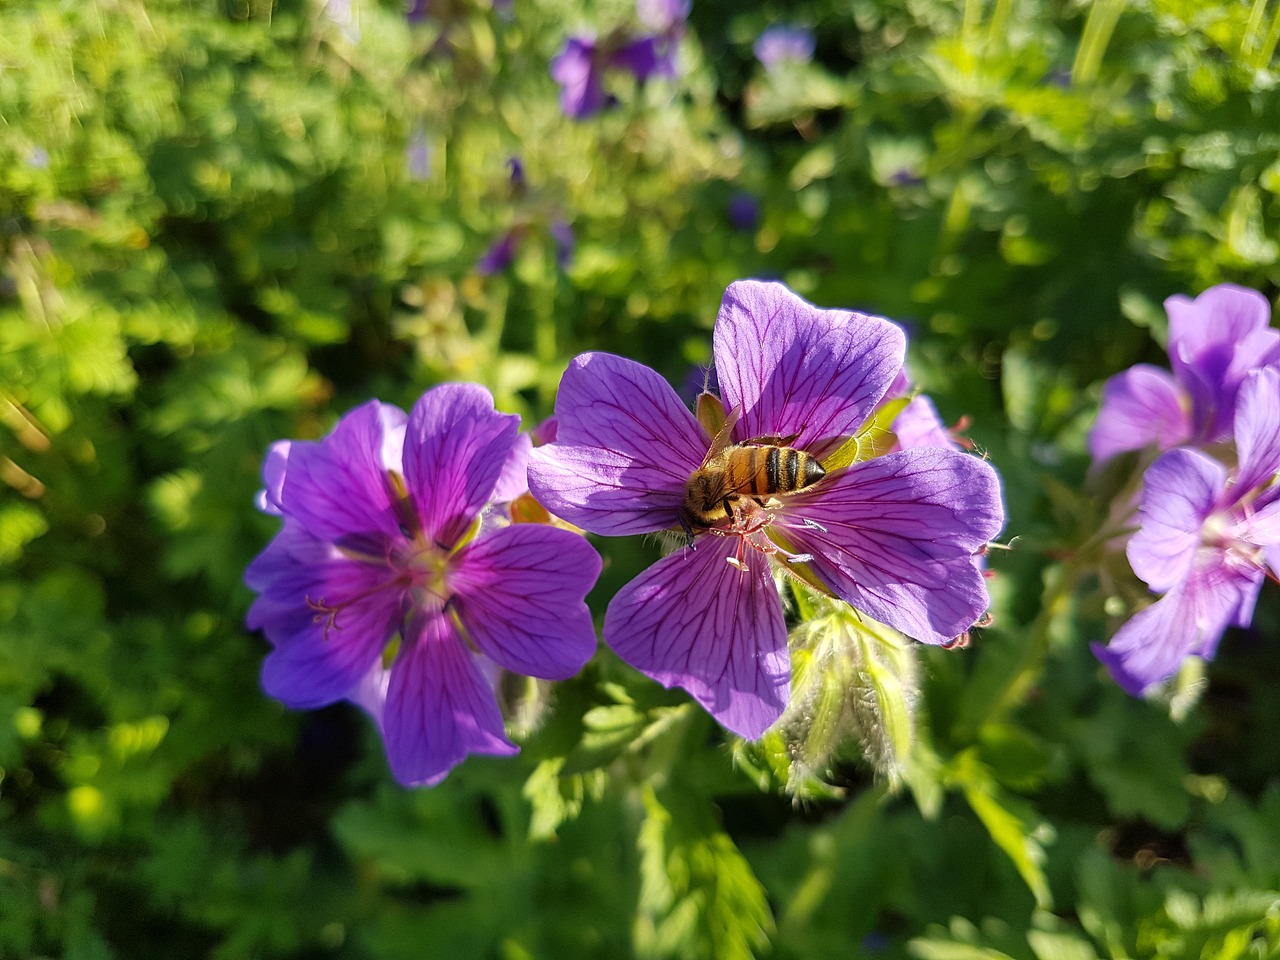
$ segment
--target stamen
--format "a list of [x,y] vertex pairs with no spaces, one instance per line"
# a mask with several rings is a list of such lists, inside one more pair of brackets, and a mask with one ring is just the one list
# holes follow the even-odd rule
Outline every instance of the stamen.
[[824,526],[809,518],[802,518],[801,523],[804,528],[815,530],[822,533],[826,533],[829,531]]

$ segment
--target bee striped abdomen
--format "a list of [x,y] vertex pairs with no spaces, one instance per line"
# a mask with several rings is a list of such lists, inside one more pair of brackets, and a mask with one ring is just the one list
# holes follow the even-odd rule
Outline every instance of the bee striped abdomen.
[[763,504],[765,499],[802,490],[822,479],[826,472],[816,459],[797,449],[773,444],[745,444],[726,447],[691,475],[687,484],[685,502],[681,511],[681,522],[687,529],[710,526],[732,515],[733,504],[742,496],[750,496]]

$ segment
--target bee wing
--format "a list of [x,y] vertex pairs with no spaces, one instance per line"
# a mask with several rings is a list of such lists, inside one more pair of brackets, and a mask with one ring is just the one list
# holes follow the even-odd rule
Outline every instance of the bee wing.
[[735,408],[726,412],[724,424],[717,432],[702,463],[704,467],[731,445],[731,438],[732,430],[739,418],[739,410]]

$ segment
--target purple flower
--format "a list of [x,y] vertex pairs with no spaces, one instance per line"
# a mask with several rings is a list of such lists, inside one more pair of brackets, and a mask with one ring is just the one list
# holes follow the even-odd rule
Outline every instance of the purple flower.
[[408,4],[405,13],[405,17],[407,21],[412,23],[425,21],[428,10],[428,0],[408,0]]
[[476,272],[486,276],[503,271],[513,262],[519,243],[523,236],[525,230],[521,227],[515,227],[502,234],[485,252],[475,266]]
[[805,27],[782,25],[775,25],[767,28],[759,35],[753,46],[753,53],[769,73],[782,68],[789,63],[808,63],[812,58],[815,47],[815,38],[812,30]]
[[410,177],[416,180],[425,180],[429,178],[431,170],[431,152],[425,131],[421,127],[414,131],[406,150],[406,165]]
[[636,6],[638,16],[642,24],[658,33],[664,34],[682,30],[691,10],[691,0],[637,0]]
[[750,194],[744,191],[735,191],[729,199],[727,210],[729,220],[734,229],[745,232],[754,232],[759,225],[760,213],[760,206],[758,201]]
[[1137,696],[1174,674],[1187,655],[1211,659],[1227,625],[1248,626],[1266,569],[1280,577],[1280,413],[1280,370],[1269,368],[1256,371],[1239,385],[1234,427],[1238,464],[1234,472],[1200,450],[1181,448],[1163,453],[1145,473],[1139,527],[1126,549],[1133,570],[1161,598],[1128,621],[1105,648],[1095,643],[1093,649],[1123,689]]
[[570,37],[562,51],[550,64],[551,77],[561,86],[560,102],[563,112],[569,117],[581,120],[594,115],[614,103],[614,98],[604,90],[603,80],[606,69],[619,69],[631,72],[639,82],[657,73],[667,74],[673,70],[659,37],[643,36],[634,39],[620,32],[600,43],[590,37]]
[[[675,550],[621,589],[607,608],[604,639],[621,658],[662,684],[686,688],[726,728],[745,737],[756,738],[779,717],[788,699],[790,668],[782,606],[772,568],[774,562],[890,626],[927,643],[943,644],[972,627],[990,603],[975,557],[1004,522],[998,480],[988,463],[952,450],[920,448],[897,452],[832,470],[807,489],[769,497],[741,496],[725,519],[695,533],[693,546]],[[714,361],[734,443],[784,442],[821,461],[858,433],[902,368],[906,341],[900,328],[876,316],[815,308],[776,282],[740,281],[728,287],[714,332]],[[646,534],[678,527],[690,476],[704,466],[713,440],[660,375],[643,365],[605,353],[588,353],[570,363],[557,397],[558,440],[531,453],[530,490],[550,511],[588,531],[606,535]]]
[[575,250],[576,242],[574,233],[570,224],[562,218],[553,218],[547,227],[555,245],[557,266],[562,270],[566,270],[572,261]]
[[312,708],[348,698],[372,712],[383,734],[392,771],[404,784],[433,784],[470,753],[511,754],[518,750],[507,738],[492,687],[499,668],[553,680],[573,675],[595,651],[595,637],[584,599],[600,570],[600,558],[580,536],[537,524],[502,525],[486,505],[515,498],[526,488],[524,469],[531,444],[517,433],[519,417],[496,413],[489,393],[477,385],[446,384],[426,392],[409,414],[373,400],[345,415],[324,441],[274,444],[267,456],[260,506],[284,519],[284,527],[246,571],[246,583],[259,594],[246,619],[250,628],[263,630],[273,646],[263,665],[265,691],[294,708]]
[[1243,287],[1223,283],[1204,292],[1193,301],[1179,295],[1168,298],[1164,304],[1169,317],[1169,353],[1173,373],[1142,363],[1107,380],[1098,419],[1089,437],[1090,454],[1100,463],[1122,452],[1153,446],[1164,451],[1182,444],[1209,445],[1230,436],[1239,386],[1250,371],[1266,365],[1280,363],[1280,332],[1270,328],[1270,305],[1262,295]]

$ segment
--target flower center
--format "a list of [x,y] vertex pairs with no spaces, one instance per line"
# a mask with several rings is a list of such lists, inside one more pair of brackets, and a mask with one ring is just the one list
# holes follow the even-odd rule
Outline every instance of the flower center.
[[[749,569],[747,548],[751,548],[763,557],[773,557],[786,563],[795,564],[805,563],[813,559],[811,554],[796,553],[789,549],[775,532],[771,534],[769,529],[783,509],[783,503],[775,497],[762,501],[749,497],[741,497],[733,503],[728,524],[709,528],[707,532],[712,535],[723,537],[736,537],[738,541],[734,556],[726,558],[727,562],[745,572]],[[822,529],[810,521],[805,520],[802,525]]]

